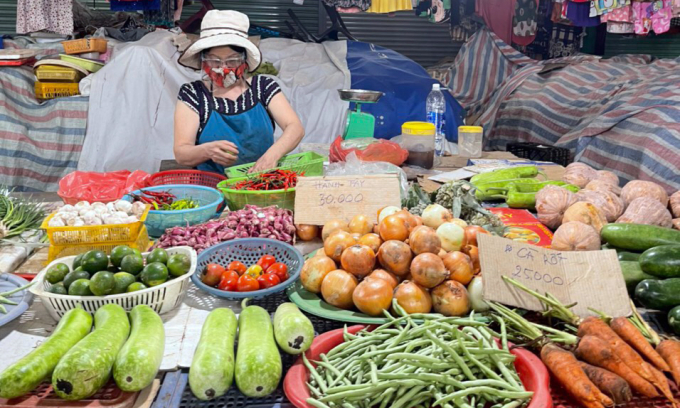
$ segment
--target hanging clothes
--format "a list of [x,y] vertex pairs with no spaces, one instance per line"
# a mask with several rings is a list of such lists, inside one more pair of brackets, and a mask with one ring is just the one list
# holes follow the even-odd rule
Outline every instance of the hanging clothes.
[[677,17],[680,16],[680,0],[672,0],[671,3],[671,5],[673,17]]
[[514,1],[510,0],[476,0],[476,13],[481,16],[488,27],[502,40],[507,44],[512,44],[513,29]]
[[538,16],[537,11],[539,3],[539,0],[515,0],[513,22],[512,43],[522,46],[526,46],[534,41],[538,28]]
[[633,14],[634,30],[635,34],[642,35],[647,35],[652,27],[652,22],[651,17],[653,13],[653,4],[649,2],[634,2],[632,6],[633,6]]
[[378,13],[385,14],[394,12],[399,11],[412,10],[413,6],[411,0],[372,0],[372,3],[370,7],[366,12],[373,13]]
[[601,15],[606,14],[611,11],[626,4],[621,4],[621,0],[592,0],[590,8],[590,17],[600,16]]
[[18,0],[17,5],[17,10],[16,29],[18,34],[26,34],[39,31],[47,31],[65,35],[72,35],[74,30],[72,4],[72,0]]
[[325,4],[331,7],[342,8],[348,8],[357,7],[363,11],[368,10],[371,6],[371,0],[323,0],[324,4]]
[[600,24],[600,16],[590,17],[590,3],[578,2],[570,0],[566,5],[566,16],[575,26],[584,27],[591,27],[596,26]]
[[661,1],[657,1],[653,3],[654,11],[653,9],[654,14],[652,16],[652,27],[653,31],[657,34],[661,34],[667,32],[670,28],[672,15],[671,0],[663,0]]

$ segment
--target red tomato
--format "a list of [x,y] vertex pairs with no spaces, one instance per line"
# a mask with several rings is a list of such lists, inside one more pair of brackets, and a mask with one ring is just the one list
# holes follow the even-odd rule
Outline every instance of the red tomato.
[[259,284],[257,280],[253,277],[249,275],[244,274],[238,278],[237,285],[237,291],[242,292],[254,291],[259,289]]
[[270,255],[263,255],[257,263],[257,265],[261,266],[264,271],[267,271],[268,268],[275,263],[276,263],[276,260],[274,256]]
[[236,271],[232,270],[227,270],[221,275],[221,279],[229,278],[237,280],[239,278],[239,274]]
[[238,280],[239,278],[237,272],[229,271],[224,274],[219,284],[218,285],[218,289],[225,291],[237,291]]
[[286,264],[282,263],[275,263],[269,267],[266,271],[267,274],[276,274],[279,278],[281,282],[282,282],[288,279],[288,268]]
[[212,263],[207,265],[205,272],[202,278],[202,282],[209,286],[216,286],[220,282],[221,276],[225,271],[225,268],[217,264]]
[[238,275],[242,275],[247,269],[247,267],[242,263],[238,261],[234,261],[229,264],[227,269],[232,270],[238,273]]
[[277,275],[272,273],[266,273],[257,278],[257,282],[259,283],[260,288],[264,289],[265,288],[269,288],[277,285],[281,283],[281,281]]

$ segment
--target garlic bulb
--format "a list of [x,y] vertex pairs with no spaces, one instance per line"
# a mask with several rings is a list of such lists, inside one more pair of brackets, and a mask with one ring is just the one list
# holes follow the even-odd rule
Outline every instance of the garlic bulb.
[[102,206],[96,206],[95,208],[94,204],[91,208],[93,212],[99,216],[101,216],[105,214],[109,214],[109,211],[105,204],[104,206],[102,203]]
[[59,213],[72,212],[76,211],[74,206],[67,204],[63,206],[58,210]]
[[146,205],[144,203],[140,202],[136,202],[132,204],[132,214],[133,214],[138,217],[142,215],[146,209]]
[[132,203],[128,201],[124,200],[119,200],[115,202],[115,208],[119,211],[123,212],[127,214],[131,213],[132,209]]
[[74,206],[76,210],[80,211],[81,209],[90,207],[90,203],[87,201],[80,201]]
[[92,209],[92,207],[83,207],[78,211],[78,215],[82,217],[83,217],[88,213],[93,212]]
[[99,217],[95,217],[93,218],[92,218],[90,223],[87,225],[102,225],[102,221]]
[[62,219],[61,217],[56,217],[56,216],[51,219],[50,220],[48,224],[49,227],[62,227],[66,226],[66,225]]
[[129,215],[125,212],[121,211],[117,211],[112,214],[112,215],[119,218],[124,219],[126,219],[128,216]]
[[81,218],[76,218],[74,223],[73,226],[76,227],[84,226],[85,224],[84,220]]
[[115,207],[114,203],[108,203],[107,202],[106,207],[109,213],[113,213],[117,211]]
[[68,223],[69,220],[73,220],[76,218],[78,218],[78,213],[76,212],[65,212],[67,213],[62,213],[61,216],[62,220],[63,220]]
[[94,202],[96,203],[92,203],[91,208],[96,211],[97,208],[106,208],[106,204],[99,202]]
[[137,217],[133,216],[129,216],[125,219],[125,223],[134,223],[139,221]]

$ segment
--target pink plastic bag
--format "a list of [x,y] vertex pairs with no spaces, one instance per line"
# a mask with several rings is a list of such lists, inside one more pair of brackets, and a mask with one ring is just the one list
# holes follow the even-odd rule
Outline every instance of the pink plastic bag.
[[398,144],[387,140],[379,139],[375,142],[369,145],[364,150],[355,148],[345,149],[342,148],[342,137],[339,136],[331,145],[330,150],[330,162],[336,162],[345,161],[345,158],[352,152],[356,152],[357,157],[363,161],[387,162],[399,166],[408,158],[408,151],[404,149]]
[[105,203],[114,201],[119,199],[129,192],[142,188],[147,187],[150,175],[143,171],[137,171],[131,172],[127,170],[104,173],[75,171],[62,178],[59,182],[59,189],[58,194],[66,204],[74,204],[80,201],[99,202]]

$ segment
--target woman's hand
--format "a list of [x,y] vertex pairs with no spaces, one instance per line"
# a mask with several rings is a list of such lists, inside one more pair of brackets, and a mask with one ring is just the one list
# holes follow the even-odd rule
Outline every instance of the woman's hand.
[[227,167],[232,166],[238,158],[238,148],[231,142],[222,140],[218,141],[214,141],[199,145],[204,151],[208,159],[209,159],[222,166]]
[[249,173],[259,172],[271,169],[277,166],[278,162],[281,157],[274,154],[269,151],[267,151],[255,164],[249,171]]

